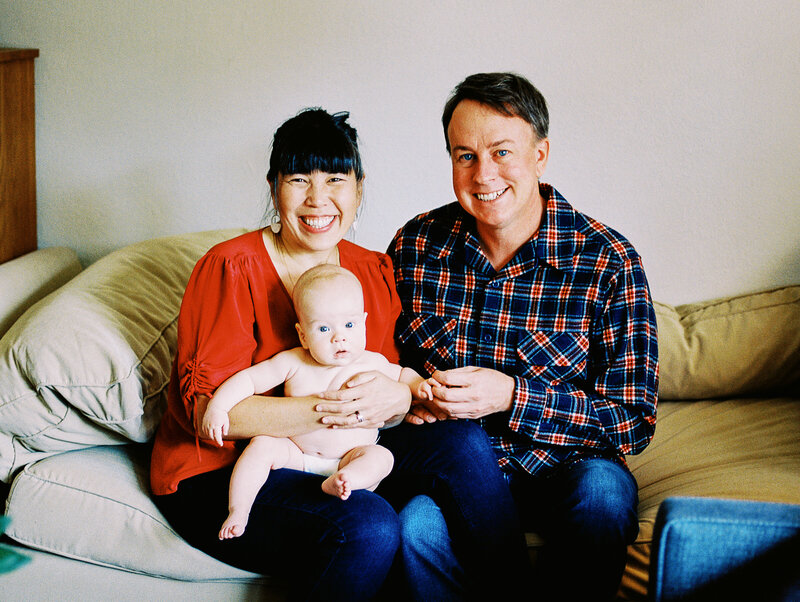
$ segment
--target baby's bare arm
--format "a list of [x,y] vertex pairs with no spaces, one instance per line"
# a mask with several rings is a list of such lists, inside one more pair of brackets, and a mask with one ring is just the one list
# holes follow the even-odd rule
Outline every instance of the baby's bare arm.
[[433,400],[432,385],[431,379],[426,379],[421,376],[413,369],[407,367],[403,367],[400,376],[399,381],[408,385],[415,400]]
[[[315,429],[309,422],[310,417],[318,418],[318,414],[313,413],[313,401],[306,398],[267,398],[256,394],[273,388],[291,378],[303,363],[303,354],[294,349],[279,353],[273,357],[234,374],[219,387],[211,399],[202,395],[197,399],[196,418],[197,429],[203,437],[213,439],[221,446],[223,437],[246,438],[261,434],[283,436]],[[281,400],[280,404],[263,403],[266,399]]]
[[254,384],[251,376],[253,367],[235,374],[227,379],[217,390],[202,414],[200,433],[203,437],[214,440],[219,446],[223,446],[223,438],[228,435],[230,423],[228,413],[233,406],[243,399],[254,393]]
[[288,380],[297,368],[298,355],[292,350],[277,354],[271,358],[253,365],[233,375],[223,382],[213,395],[207,409],[216,411],[229,412],[237,404],[243,400],[258,393],[270,390]]
[[413,369],[389,362],[385,357],[380,354],[375,353],[371,355],[376,363],[374,368],[384,373],[387,376],[409,387],[413,397],[417,400],[431,400],[433,397],[431,386],[430,379],[426,380]]

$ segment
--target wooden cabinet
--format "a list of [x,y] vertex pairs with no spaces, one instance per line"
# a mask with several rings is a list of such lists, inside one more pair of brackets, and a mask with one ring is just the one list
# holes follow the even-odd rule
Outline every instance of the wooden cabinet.
[[36,214],[35,135],[34,92],[34,60],[39,54],[39,50],[0,48],[0,263],[37,249]]

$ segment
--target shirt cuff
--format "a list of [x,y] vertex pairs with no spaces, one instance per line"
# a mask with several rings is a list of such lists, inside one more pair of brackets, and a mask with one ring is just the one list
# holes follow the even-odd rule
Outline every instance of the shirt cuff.
[[536,433],[542,421],[543,413],[547,398],[547,389],[544,384],[534,380],[527,380],[515,375],[515,392],[508,424],[511,431],[531,435]]

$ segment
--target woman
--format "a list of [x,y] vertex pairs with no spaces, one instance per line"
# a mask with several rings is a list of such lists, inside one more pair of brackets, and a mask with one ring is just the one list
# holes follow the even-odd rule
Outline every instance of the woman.
[[[409,388],[374,371],[356,376],[341,389],[318,397],[285,398],[278,390],[240,402],[230,413],[229,440],[221,447],[196,435],[208,400],[218,386],[230,375],[298,344],[291,294],[298,277],[309,268],[324,263],[338,264],[355,273],[363,287],[367,317],[367,347],[396,363],[399,357],[393,340],[394,324],[400,310],[391,263],[386,255],[370,251],[343,240],[361,204],[364,175],[354,130],[347,122],[347,113],[331,115],[320,109],[309,109],[288,120],[275,133],[267,178],[276,210],[269,227],[216,245],[198,263],[188,283],[178,323],[178,349],[170,385],[167,409],[155,439],[151,467],[151,483],[156,502],[175,530],[194,546],[227,563],[260,573],[286,575],[293,597],[359,600],[373,597],[385,579],[401,541],[401,521],[393,506],[377,493],[357,490],[346,502],[320,492],[320,476],[286,469],[274,471],[259,493],[242,536],[220,542],[217,527],[227,515],[228,482],[239,451],[235,441],[259,435],[291,436],[332,425],[345,428],[373,428],[397,421],[410,409]],[[494,459],[480,429],[469,427],[469,423],[444,423],[415,427],[415,438],[395,437],[395,478],[385,489],[404,493],[392,499],[398,507],[415,492],[427,492],[463,529],[469,540],[475,514],[484,515],[483,509],[472,506],[475,472],[491,471]],[[405,521],[418,529],[426,520],[408,509]],[[474,471],[461,474],[463,465]]]

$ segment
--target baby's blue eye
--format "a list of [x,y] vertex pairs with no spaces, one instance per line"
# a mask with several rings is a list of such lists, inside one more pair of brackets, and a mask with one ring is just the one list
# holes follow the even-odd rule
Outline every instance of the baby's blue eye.
[[318,330],[319,330],[319,332],[325,333],[329,331],[330,330],[328,326],[320,326]]
[[349,329],[354,327],[354,323],[351,321],[350,321],[345,324],[345,327]]

